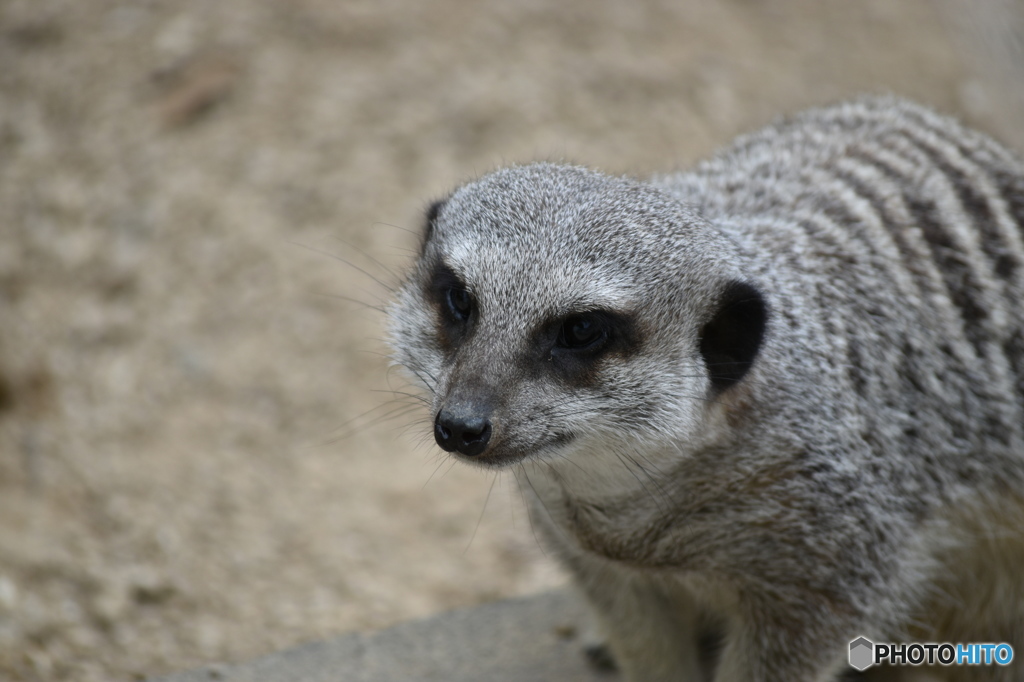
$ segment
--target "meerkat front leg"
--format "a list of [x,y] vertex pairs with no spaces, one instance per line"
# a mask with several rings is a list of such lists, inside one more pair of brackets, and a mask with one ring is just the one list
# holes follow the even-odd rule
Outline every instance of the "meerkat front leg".
[[837,614],[826,612],[814,613],[806,609],[763,609],[751,616],[751,609],[745,608],[743,618],[731,624],[713,678],[713,682],[838,682],[845,667],[845,651],[848,640],[843,633],[847,625]]
[[579,577],[578,582],[595,616],[600,633],[618,668],[628,682],[703,682],[706,678],[702,670],[699,646],[699,612],[695,602],[685,589],[668,580],[635,573],[628,569],[610,565],[598,566],[603,562],[593,561]]

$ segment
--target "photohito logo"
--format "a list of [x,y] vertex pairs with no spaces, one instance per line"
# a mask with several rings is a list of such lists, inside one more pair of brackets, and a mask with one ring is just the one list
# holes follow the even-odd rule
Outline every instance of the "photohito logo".
[[862,671],[873,665],[884,663],[892,665],[904,665],[939,664],[944,666],[955,665],[1007,665],[1014,659],[1013,647],[1005,643],[974,643],[966,644],[936,643],[874,643],[862,635],[849,643],[849,665],[858,671]]

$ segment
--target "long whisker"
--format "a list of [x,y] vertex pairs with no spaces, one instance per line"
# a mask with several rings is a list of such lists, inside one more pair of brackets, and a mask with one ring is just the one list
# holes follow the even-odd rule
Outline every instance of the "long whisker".
[[367,309],[375,311],[382,314],[386,313],[386,309],[383,304],[377,305],[352,297],[345,295],[321,292],[313,292],[313,295],[353,303],[362,306]]
[[352,243],[335,235],[332,238],[352,250],[358,253],[393,278],[398,279],[397,273],[364,250]]
[[394,228],[414,235],[419,236],[419,232],[416,230],[401,226],[381,221],[374,221],[371,225],[376,226],[382,225],[388,227]]
[[[531,532],[537,545],[541,548],[542,552],[547,556],[546,548],[538,536],[533,518],[532,507],[526,499],[521,480],[513,468],[513,473],[518,483],[520,491],[530,524]],[[553,518],[543,499],[537,492],[524,466],[520,464],[518,469],[526,480],[528,485],[533,492],[535,499],[537,499],[547,514],[549,518]]]
[[367,270],[336,254],[297,242],[289,241],[288,243],[294,246],[308,250],[341,262],[361,273],[382,287],[393,296],[396,292],[395,287],[386,283]]
[[475,537],[480,526],[495,484],[498,478],[498,474],[495,474],[487,493],[484,503],[470,539],[463,551],[463,556],[467,553]]

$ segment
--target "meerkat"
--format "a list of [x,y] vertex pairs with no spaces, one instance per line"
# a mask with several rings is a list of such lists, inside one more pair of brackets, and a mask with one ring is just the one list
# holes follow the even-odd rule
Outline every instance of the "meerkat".
[[[392,355],[429,394],[430,422],[438,446],[471,465],[512,471],[528,499],[532,518],[591,606],[617,665],[629,682],[820,682],[857,676],[847,663],[848,644],[861,635],[880,642],[1006,642],[1024,657],[1024,179],[1022,160],[989,138],[929,110],[894,98],[870,98],[803,113],[745,137],[691,171],[638,181],[571,166],[542,163],[500,169],[465,185],[429,208],[418,256],[388,312]],[[1024,662],[1007,665],[932,666],[927,674],[947,680],[1024,680]],[[921,673],[919,668],[882,667],[865,671],[876,676]]]

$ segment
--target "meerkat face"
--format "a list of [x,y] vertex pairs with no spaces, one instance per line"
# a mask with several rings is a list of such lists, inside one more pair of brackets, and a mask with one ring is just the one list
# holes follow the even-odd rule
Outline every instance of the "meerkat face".
[[499,171],[466,186],[430,208],[419,259],[390,311],[390,340],[396,357],[430,392],[434,436],[438,445],[462,459],[486,466],[506,466],[534,456],[554,462],[616,447],[675,443],[697,433],[711,398],[741,379],[757,355],[765,325],[766,309],[761,296],[728,261],[729,247],[697,217],[654,188],[576,168],[541,164]]

